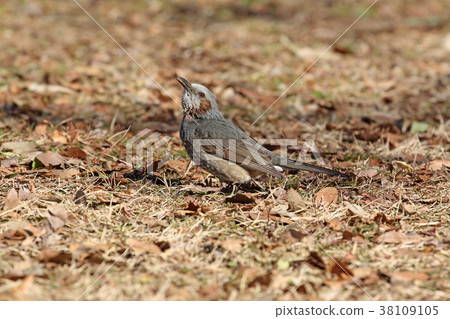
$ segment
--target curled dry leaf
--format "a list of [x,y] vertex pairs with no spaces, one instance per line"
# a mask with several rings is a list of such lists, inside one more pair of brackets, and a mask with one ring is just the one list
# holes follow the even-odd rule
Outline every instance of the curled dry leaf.
[[16,207],[20,204],[20,200],[17,192],[13,187],[8,193],[5,200],[5,204],[3,209],[6,211],[12,209]]
[[326,205],[335,204],[337,203],[338,195],[339,193],[337,189],[333,187],[327,187],[322,189],[316,194],[315,199],[316,204],[321,205]]
[[413,171],[413,168],[408,164],[404,162],[400,161],[392,161],[392,164],[397,166],[398,167],[403,170],[405,170],[410,173]]

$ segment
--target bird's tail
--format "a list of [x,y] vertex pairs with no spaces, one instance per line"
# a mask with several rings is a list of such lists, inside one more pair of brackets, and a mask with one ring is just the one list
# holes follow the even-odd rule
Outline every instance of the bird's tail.
[[334,176],[339,176],[345,178],[349,178],[349,176],[343,173],[337,171],[322,167],[297,161],[283,157],[282,157],[277,154],[273,153],[272,160],[273,164],[289,170],[301,170],[313,172],[326,174]]

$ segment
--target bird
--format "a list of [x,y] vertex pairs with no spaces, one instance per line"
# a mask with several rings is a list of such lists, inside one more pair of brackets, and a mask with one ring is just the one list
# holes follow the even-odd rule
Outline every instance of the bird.
[[181,100],[184,113],[180,128],[180,138],[192,162],[225,183],[230,184],[244,184],[263,174],[267,174],[281,179],[283,171],[289,172],[301,170],[348,178],[349,176],[341,172],[291,159],[277,154],[267,149],[223,116],[218,107],[217,102],[212,92],[206,87],[200,84],[190,82],[179,75],[176,79],[184,89]]

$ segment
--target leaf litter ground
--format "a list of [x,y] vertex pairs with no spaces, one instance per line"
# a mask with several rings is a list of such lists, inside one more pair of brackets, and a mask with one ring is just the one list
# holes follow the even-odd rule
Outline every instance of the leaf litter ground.
[[[232,1],[129,2],[111,1],[99,4],[79,1],[115,37],[168,92],[164,92],[72,2],[50,3],[42,1],[3,1],[0,5],[1,54],[0,94],[0,299],[9,300],[130,300],[446,300],[450,299],[449,266],[450,112],[448,103],[450,28],[444,1],[433,0],[424,7],[419,1],[378,3],[278,102],[253,127],[251,123],[371,4],[366,1],[339,1],[328,5],[307,0],[299,4],[286,1],[250,1],[238,6]],[[255,186],[242,189],[224,189],[220,183],[197,167],[190,167],[177,133],[183,112],[168,94],[179,100],[181,92],[175,74],[212,88],[225,115],[256,138],[291,138],[314,141],[327,164],[351,174],[350,181],[304,173],[277,181],[262,177]],[[125,162],[126,141],[145,128],[172,137],[157,156],[155,175],[144,177],[138,171],[132,172]],[[297,157],[302,147],[290,147],[290,154]]]

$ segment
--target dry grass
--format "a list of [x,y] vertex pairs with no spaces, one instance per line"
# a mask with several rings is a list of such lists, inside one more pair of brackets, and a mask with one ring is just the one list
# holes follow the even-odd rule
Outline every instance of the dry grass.
[[[448,86],[449,21],[444,9],[445,1],[431,1],[425,9],[420,1],[410,1],[406,4],[381,2],[372,10],[272,108],[254,126],[250,125],[370,3],[355,1],[336,2],[328,6],[307,0],[300,5],[279,1],[249,1],[247,5],[237,6],[231,1],[175,3],[136,1],[128,3],[113,1],[91,4],[80,1],[174,98],[179,99],[181,91],[176,82],[175,73],[211,87],[227,117],[257,138],[282,137],[314,140],[328,166],[335,166],[353,175],[350,181],[304,173],[277,181],[262,177],[258,182],[262,187],[223,193],[218,182],[195,166],[185,173],[189,162],[176,132],[182,115],[179,107],[162,91],[74,4],[26,1],[18,8],[13,0],[0,3],[0,58],[4,67],[0,69],[0,209],[11,204],[11,188],[19,191],[20,202],[0,212],[0,299],[15,300],[131,300],[437,300],[450,299],[449,270],[450,118]],[[173,137],[165,147],[171,147],[171,161],[157,171],[158,179],[128,179],[125,162],[125,141],[145,127]],[[36,141],[36,152],[66,153],[75,146],[88,156],[72,153],[56,165],[33,167],[34,153],[5,148],[6,142]],[[316,201],[317,193],[328,186],[338,189],[337,202],[322,206]],[[54,204],[63,206],[68,216],[48,214]],[[18,154],[18,163],[9,167],[3,161]],[[295,189],[302,199],[292,202],[288,189]],[[80,189],[86,198],[75,198]],[[57,92],[45,91],[55,84]],[[51,223],[63,223],[53,230]]]

